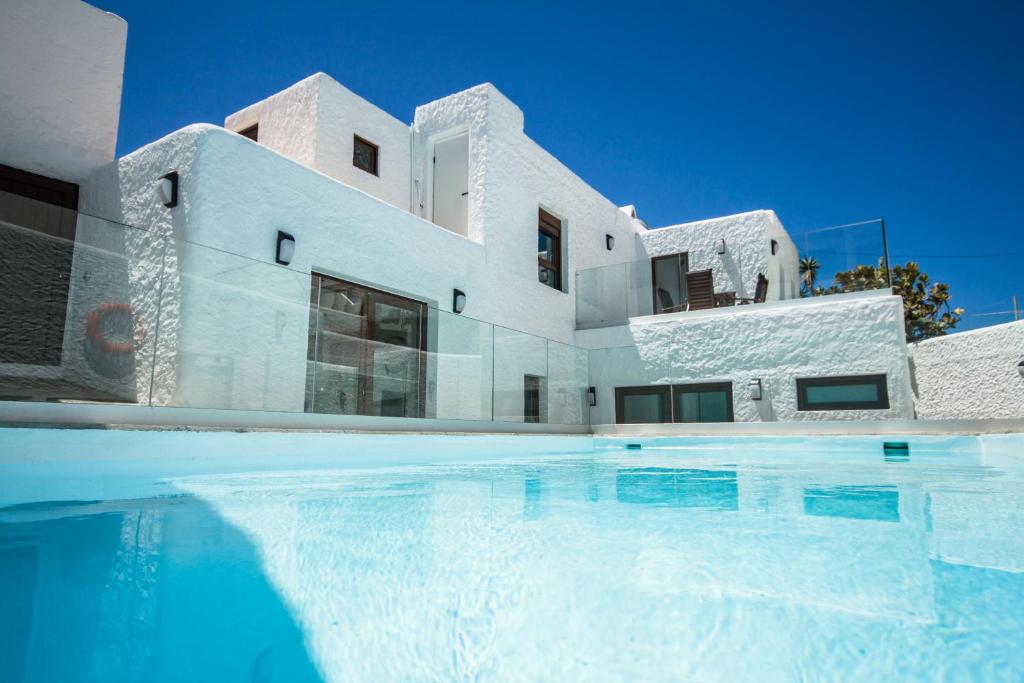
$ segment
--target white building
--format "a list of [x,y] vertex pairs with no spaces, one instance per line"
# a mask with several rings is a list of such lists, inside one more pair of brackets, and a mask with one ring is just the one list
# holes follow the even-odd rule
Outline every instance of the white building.
[[[0,394],[9,399],[85,399],[186,407],[573,424],[649,421],[765,421],[912,418],[915,402],[900,299],[885,291],[800,299],[798,248],[773,211],[761,211],[650,230],[631,207],[617,207],[526,136],[523,112],[490,83],[419,106],[407,125],[320,73],[227,117],[223,126],[194,124],[114,160],[126,28],[123,20],[73,0],[13,0],[0,23],[0,52],[5,63],[36,63],[75,84],[70,95],[53,81],[0,71],[0,215],[8,291],[21,291],[0,336]],[[45,31],[52,41],[26,40]],[[10,253],[33,254],[15,262]]]

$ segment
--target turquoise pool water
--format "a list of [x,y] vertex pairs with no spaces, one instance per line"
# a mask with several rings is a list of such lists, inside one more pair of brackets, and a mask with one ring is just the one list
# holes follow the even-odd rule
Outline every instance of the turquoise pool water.
[[614,447],[587,453],[374,469],[283,471],[178,478],[173,483],[178,495],[132,500],[30,504],[0,508],[0,681],[525,681],[1022,680],[1024,670],[1024,449],[993,459],[977,449],[912,448],[909,456],[885,454],[877,440],[846,448],[826,439],[775,442],[743,440],[627,451]]

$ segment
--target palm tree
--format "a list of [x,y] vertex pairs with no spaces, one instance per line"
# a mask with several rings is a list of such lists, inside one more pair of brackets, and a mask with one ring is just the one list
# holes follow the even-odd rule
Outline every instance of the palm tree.
[[812,256],[804,256],[799,259],[799,268],[801,283],[802,294],[805,296],[812,296],[820,265],[816,258]]

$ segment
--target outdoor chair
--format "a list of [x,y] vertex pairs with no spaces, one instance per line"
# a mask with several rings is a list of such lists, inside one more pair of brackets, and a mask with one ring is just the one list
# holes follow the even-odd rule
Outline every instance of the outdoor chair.
[[683,305],[673,303],[671,295],[666,289],[659,287],[657,290],[657,294],[660,311],[658,313],[669,313],[683,311]]
[[709,309],[714,308],[716,303],[714,289],[712,271],[708,270],[686,272],[685,278],[688,296],[687,310],[691,311]]
[[755,289],[755,293],[753,298],[737,298],[737,302],[741,304],[758,303],[762,303],[766,301],[769,281],[762,273],[759,273],[757,283]]

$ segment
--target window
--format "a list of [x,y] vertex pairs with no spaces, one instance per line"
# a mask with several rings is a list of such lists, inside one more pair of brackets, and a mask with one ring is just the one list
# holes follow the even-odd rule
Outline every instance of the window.
[[615,391],[616,411],[616,422],[623,424],[646,424],[671,422],[670,387],[665,385],[662,386],[628,387],[617,387]]
[[353,165],[358,168],[374,175],[379,175],[379,147],[355,134],[353,148]]
[[524,422],[529,423],[541,423],[541,377],[533,375],[524,375]]
[[428,313],[426,304],[361,285],[314,273],[312,279],[308,348],[306,412],[407,417],[424,417],[426,403],[426,374]]
[[555,289],[562,289],[562,222],[557,218],[543,209],[539,209],[538,242],[538,253],[539,281]]
[[238,132],[240,136],[241,135],[255,142],[258,142],[258,124],[255,124],[245,129]]
[[686,310],[687,302],[687,295],[685,279],[685,274],[688,270],[688,253],[682,253],[652,258],[653,306],[654,314],[677,312]]
[[728,382],[716,383],[677,385],[673,386],[674,414],[674,422],[733,422],[732,384]]
[[0,312],[0,363],[17,363],[46,366],[61,365],[76,230],[79,186],[0,164],[0,239],[3,243],[3,252],[0,258],[0,291],[4,300]]
[[798,411],[821,410],[889,409],[886,374],[870,375],[797,379]]

